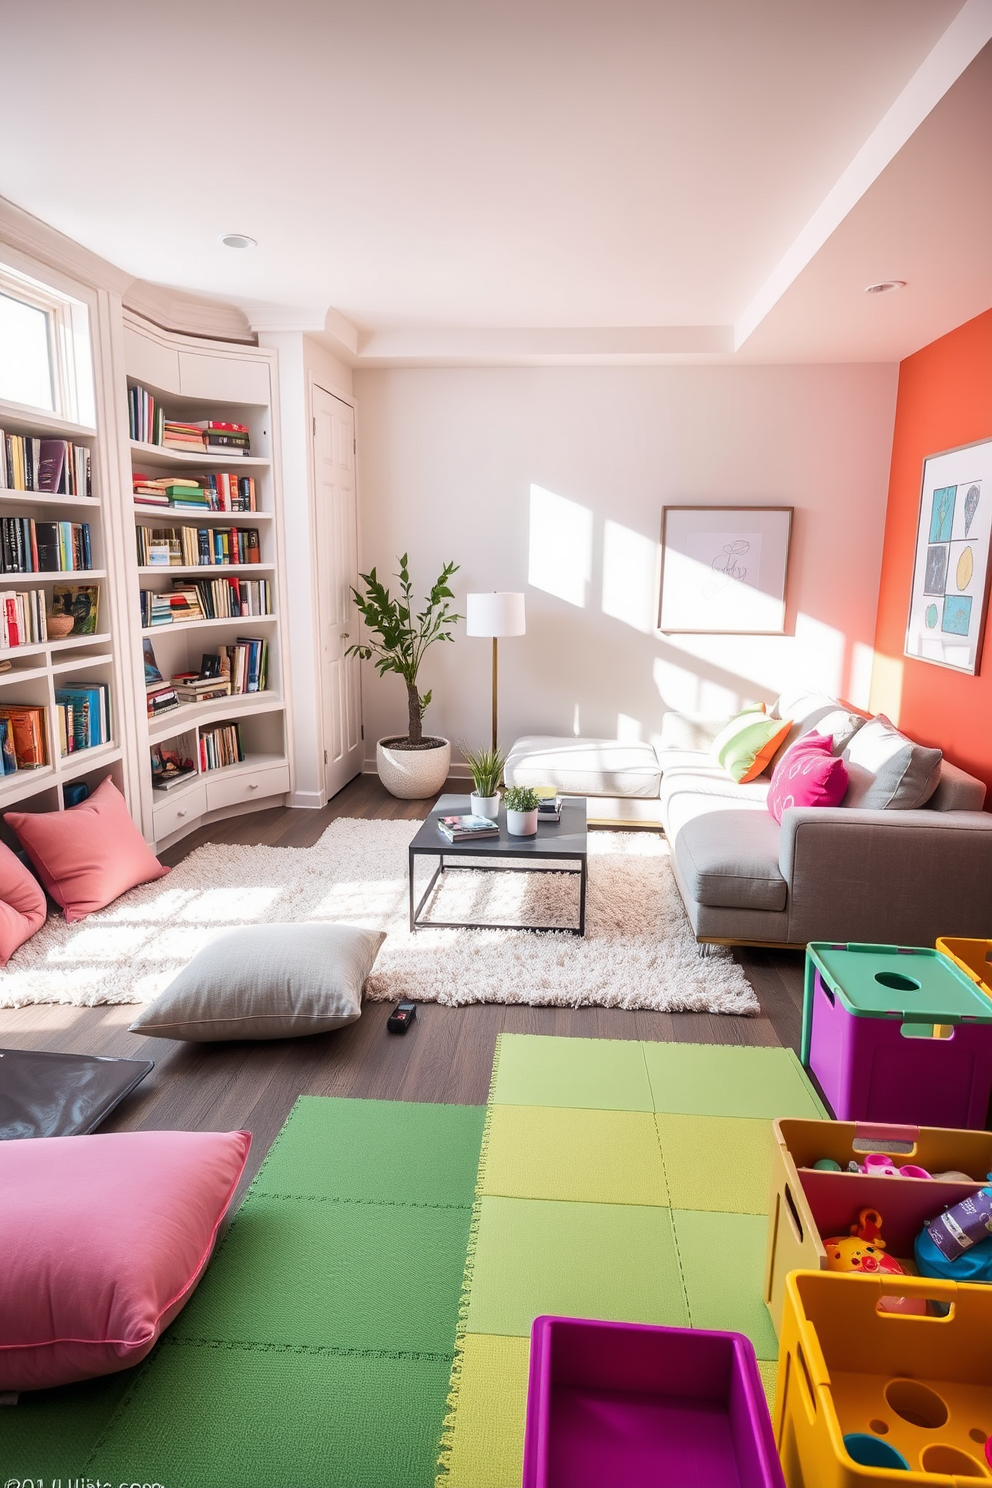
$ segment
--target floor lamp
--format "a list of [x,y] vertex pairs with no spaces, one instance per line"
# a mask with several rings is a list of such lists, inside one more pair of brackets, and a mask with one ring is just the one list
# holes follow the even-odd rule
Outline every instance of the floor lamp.
[[466,635],[492,638],[492,749],[497,749],[498,679],[498,638],[525,635],[525,597],[523,593],[486,592],[467,595]]

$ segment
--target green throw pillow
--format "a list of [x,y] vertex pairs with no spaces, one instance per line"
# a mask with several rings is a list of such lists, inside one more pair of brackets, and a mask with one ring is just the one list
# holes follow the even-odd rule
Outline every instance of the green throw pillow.
[[773,718],[749,708],[730,720],[715,738],[711,747],[711,755],[737,783],[745,783],[756,778],[767,766],[792,726],[792,720]]

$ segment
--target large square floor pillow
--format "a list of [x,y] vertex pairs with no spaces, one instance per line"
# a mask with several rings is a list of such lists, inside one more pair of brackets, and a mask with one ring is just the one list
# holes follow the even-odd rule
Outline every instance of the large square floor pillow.
[[20,1139],[0,1143],[0,1391],[18,1391],[57,1386],[126,1369],[145,1358],[161,1332],[187,1303],[208,1262],[219,1226],[244,1167],[251,1141],[249,1133],[131,1132],[102,1135]]
[[385,935],[381,932],[343,925],[298,923],[252,925],[220,936],[208,943],[145,1011],[130,1026],[130,1031],[150,1036],[199,1041],[282,1039],[330,1031],[359,1019],[364,985]]
[[17,856],[5,845],[0,842],[0,967],[5,966],[14,952],[44,924],[47,913],[47,902],[40,883]]
[[73,922],[105,907],[129,889],[164,876],[169,870],[156,859],[131,818],[123,797],[109,777],[86,800],[64,811],[44,813],[6,812],[3,819],[14,830],[51,898],[62,907],[67,921]]

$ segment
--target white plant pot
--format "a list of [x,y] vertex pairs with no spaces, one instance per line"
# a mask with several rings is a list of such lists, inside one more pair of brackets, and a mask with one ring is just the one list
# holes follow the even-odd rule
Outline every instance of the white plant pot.
[[377,770],[381,782],[390,793],[401,799],[423,799],[439,796],[448,776],[451,754],[450,741],[444,739],[440,746],[427,749],[404,750],[389,747],[387,741],[379,740],[376,747]]
[[527,811],[517,811],[506,809],[506,822],[508,834],[516,836],[532,836],[537,833],[538,821],[538,808]]
[[498,816],[500,797],[498,793],[490,797],[479,795],[473,791],[470,796],[470,809],[473,814],[495,820]]

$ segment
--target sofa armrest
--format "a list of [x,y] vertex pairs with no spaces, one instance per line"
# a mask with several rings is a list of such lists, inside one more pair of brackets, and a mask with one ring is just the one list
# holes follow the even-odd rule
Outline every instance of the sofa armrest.
[[992,815],[976,811],[876,811],[842,808],[788,808],[782,816],[779,868],[789,887],[790,940],[831,939],[933,946],[938,936],[987,937],[992,916]]
[[663,714],[658,754],[667,749],[671,750],[708,752],[713,741],[728,722],[731,715],[717,717],[703,713],[669,711]]

